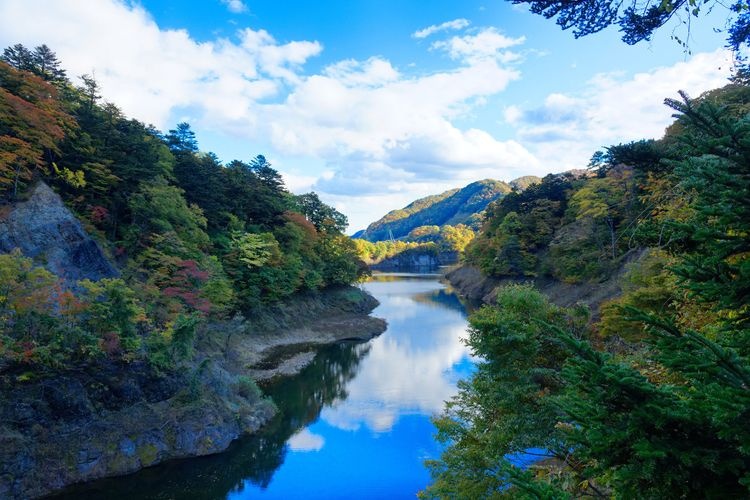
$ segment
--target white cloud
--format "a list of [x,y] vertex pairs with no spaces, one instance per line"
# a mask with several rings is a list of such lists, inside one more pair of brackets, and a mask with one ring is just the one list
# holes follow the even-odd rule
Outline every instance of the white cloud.
[[[452,123],[520,77],[516,69],[502,61],[511,59],[508,49],[522,41],[507,38],[492,29],[451,41],[444,49],[461,59],[457,67],[425,75],[407,76],[382,57],[334,62],[317,74],[306,75],[302,66],[324,48],[316,41],[279,42],[264,29],[241,28],[234,37],[199,43],[183,30],[161,30],[143,8],[115,0],[87,4],[73,0],[27,2],[20,0],[0,2],[0,42],[33,45],[44,42],[55,49],[71,75],[95,72],[107,98],[121,106],[127,114],[166,129],[176,123],[175,116],[188,117],[196,129],[203,127],[261,144],[271,144],[278,154],[313,157],[330,165],[335,172],[329,179],[320,179],[316,188],[341,192],[366,188],[372,193],[402,192],[418,174],[423,182],[465,179],[467,173],[485,171],[497,177],[506,169],[534,163],[534,158],[515,141],[499,141],[484,130],[459,128]],[[289,177],[307,188],[309,179],[299,172]],[[468,23],[457,19],[439,29],[457,29]],[[375,169],[360,176],[359,169],[376,165]],[[76,38],[68,35],[74,32],[87,34]]]
[[310,41],[279,43],[263,30],[244,29],[237,34],[237,41],[222,39],[202,43],[195,41],[186,30],[161,30],[142,7],[115,0],[93,2],[82,2],[71,0],[26,2],[21,0],[0,1],[0,42],[5,45],[20,42],[30,46],[46,43],[55,50],[71,76],[94,72],[107,99],[113,101],[129,115],[161,127],[168,126],[174,110],[192,109],[189,115],[200,117],[209,114],[225,124],[241,121],[245,130],[254,130],[254,103],[277,95],[282,84],[298,81],[298,69],[307,59],[320,53],[322,45]]
[[551,93],[540,107],[523,109],[517,106],[509,106],[504,113],[507,122],[517,127],[519,141],[555,171],[584,167],[595,150],[609,145],[647,138],[660,138],[673,119],[673,110],[661,104],[666,97],[677,97],[677,90],[686,90],[691,97],[726,84],[731,66],[731,54],[724,49],[713,52],[697,54],[686,61],[630,76],[619,74],[600,74],[591,79],[584,91],[574,94]]
[[525,41],[525,37],[511,38],[504,35],[495,28],[491,27],[480,30],[476,33],[462,36],[454,36],[447,40],[432,42],[431,49],[446,51],[453,60],[479,61],[489,58],[495,59],[507,63],[520,59],[520,54],[504,50],[521,44]]
[[459,30],[468,27],[471,23],[466,19],[461,18],[450,21],[448,21],[438,25],[433,25],[417,31],[412,34],[412,38],[422,39],[439,32],[449,30]]
[[[268,150],[248,151],[248,156],[259,153],[311,162],[320,167],[314,172],[290,165],[282,171],[292,189],[319,190],[326,201],[348,208],[353,230],[416,198],[486,177],[507,179],[520,175],[579,167],[602,145],[650,136],[658,137],[672,118],[660,102],[682,87],[693,94],[722,84],[728,70],[717,70],[725,53],[699,54],[688,61],[634,76],[600,75],[581,93],[553,93],[536,108],[509,102],[497,110],[516,131],[516,137],[498,137],[469,123],[472,114],[520,78],[518,48],[525,39],[508,37],[494,28],[484,28],[433,42],[428,49],[443,52],[453,61],[444,69],[422,74],[411,68],[398,68],[383,56],[337,61],[313,74],[304,65],[324,50],[320,42],[307,40],[280,41],[263,29],[241,28],[230,37],[198,43],[186,30],[162,30],[140,5],[122,0],[83,2],[76,0],[1,0],[0,5],[0,45],[46,43],[55,50],[71,76],[94,72],[106,98],[121,107],[126,114],[165,129],[187,118],[198,132],[209,130]],[[459,19],[417,31],[415,37],[468,27],[468,20]]]
[[382,85],[397,80],[400,76],[398,71],[392,66],[390,62],[379,57],[373,57],[363,62],[360,62],[352,59],[344,60],[329,66],[324,69],[324,74],[329,77],[347,86],[375,86]]
[[304,428],[288,439],[287,443],[293,451],[304,452],[320,451],[323,447],[325,443],[325,440],[323,436],[311,432],[308,428]]
[[[346,386],[348,398],[322,410],[321,419],[341,429],[352,430],[365,426],[375,432],[388,432],[401,416],[409,414],[433,415],[442,411],[445,402],[456,394],[456,373],[453,366],[470,358],[470,351],[461,339],[466,335],[466,321],[458,310],[451,310],[437,304],[434,297],[445,286],[433,281],[415,281],[406,283],[398,293],[382,293],[381,283],[372,280],[364,285],[382,303],[374,314],[382,314],[389,319],[388,333],[370,342],[367,356],[363,358],[356,377]],[[415,332],[407,326],[418,315],[422,331]]]
[[240,0],[220,0],[227,8],[230,12],[235,13],[242,13],[248,10],[247,6]]

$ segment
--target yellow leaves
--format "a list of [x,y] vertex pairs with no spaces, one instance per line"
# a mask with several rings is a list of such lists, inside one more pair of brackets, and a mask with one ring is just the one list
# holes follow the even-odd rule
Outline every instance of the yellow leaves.
[[68,167],[59,168],[56,163],[53,162],[52,164],[55,174],[59,177],[66,183],[72,187],[77,188],[82,188],[86,186],[86,182],[84,172],[81,170],[74,172],[67,168]]
[[24,257],[18,248],[11,253],[0,255],[0,307],[4,317],[10,317],[31,312],[50,312],[54,306],[54,298],[57,292],[58,278],[47,270],[39,267],[34,267],[31,259]]

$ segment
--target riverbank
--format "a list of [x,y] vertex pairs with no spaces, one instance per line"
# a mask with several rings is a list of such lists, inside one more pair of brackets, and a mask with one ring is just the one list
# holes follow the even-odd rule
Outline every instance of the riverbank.
[[241,435],[256,432],[275,415],[276,409],[272,401],[263,397],[254,382],[297,372],[315,358],[314,346],[352,339],[364,341],[385,330],[385,321],[367,316],[378,302],[357,288],[348,287],[293,299],[266,309],[246,319],[241,317],[206,325],[199,331],[193,361],[166,373],[144,363],[116,363],[103,360],[86,367],[70,367],[50,374],[3,373],[0,382],[0,498],[26,498],[47,495],[74,483],[129,473],[172,459],[213,454],[223,451]]
[[622,294],[622,278],[627,269],[626,264],[642,258],[643,252],[635,252],[609,279],[596,283],[566,283],[551,278],[501,279],[485,276],[478,268],[467,265],[463,265],[451,270],[445,274],[445,278],[460,295],[471,301],[491,305],[495,303],[498,290],[504,286],[516,283],[530,283],[549,298],[550,302],[562,307],[569,307],[579,304],[588,306],[591,311],[593,320],[598,319],[600,306],[606,302],[615,298]]

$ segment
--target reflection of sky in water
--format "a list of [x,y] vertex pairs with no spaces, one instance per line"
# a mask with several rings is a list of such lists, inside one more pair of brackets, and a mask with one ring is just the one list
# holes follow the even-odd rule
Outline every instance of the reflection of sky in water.
[[432,296],[437,297],[443,286],[435,280],[425,281],[405,280],[397,283],[369,282],[364,287],[382,303],[373,313],[388,320],[388,331],[372,341],[369,356],[362,361],[358,375],[347,387],[349,398],[323,410],[321,417],[327,422],[343,429],[355,429],[363,424],[376,433],[389,431],[399,416],[406,414],[432,415],[442,410],[445,401],[455,394],[455,383],[460,374],[455,372],[456,367],[467,368],[468,349],[461,341],[466,329],[466,322],[460,309],[449,308],[442,302],[425,300]]
[[455,394],[457,379],[467,377],[474,368],[468,350],[461,340],[466,333],[465,311],[456,298],[446,293],[445,288],[434,276],[424,279],[390,275],[382,282],[378,276],[363,287],[381,302],[373,314],[388,321],[388,330],[370,343],[369,353],[360,363],[356,377],[346,385],[348,397],[323,408],[319,420],[294,434],[287,442],[288,454],[265,491],[252,488],[232,494],[231,498],[250,497],[260,494],[263,498],[414,498],[415,493],[429,482],[429,475],[422,462],[427,458],[437,458],[440,448],[434,441],[435,430],[429,418],[442,410],[445,401]]
[[429,475],[423,464],[425,459],[438,457],[441,449],[434,440],[435,429],[430,419],[456,391],[456,381],[471,374],[474,364],[460,338],[466,335],[466,314],[459,300],[440,284],[437,276],[419,278],[412,275],[379,275],[363,286],[382,303],[373,313],[389,321],[388,331],[367,344],[345,343],[321,349],[313,363],[296,376],[284,379],[269,389],[281,412],[261,433],[241,439],[226,452],[208,457],[172,462],[145,469],[132,476],[102,480],[83,487],[66,498],[73,500],[91,499],[128,500],[135,498],[174,499],[272,498],[276,499],[411,498],[430,481]]

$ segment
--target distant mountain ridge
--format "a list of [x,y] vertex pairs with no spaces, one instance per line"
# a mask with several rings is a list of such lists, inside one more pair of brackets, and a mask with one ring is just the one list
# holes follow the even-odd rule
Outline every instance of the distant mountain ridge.
[[508,183],[491,179],[486,179],[474,182],[462,188],[451,189],[442,193],[421,198],[400,209],[389,212],[385,216],[369,225],[366,230],[357,232],[353,237],[360,238],[373,242],[402,238],[408,235],[413,229],[423,226],[439,226],[464,224],[476,230],[481,223],[482,215],[488,204],[515,189],[523,190],[529,185],[540,180],[537,176],[525,176]]

